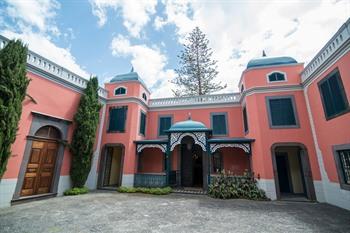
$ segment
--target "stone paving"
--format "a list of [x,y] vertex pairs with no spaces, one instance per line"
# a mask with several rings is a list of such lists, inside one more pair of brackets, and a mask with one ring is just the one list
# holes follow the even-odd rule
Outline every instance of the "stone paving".
[[268,202],[241,200],[219,200],[210,198],[204,195],[173,194],[165,196],[155,196],[140,194],[121,194],[114,192],[103,191],[79,196],[60,197],[20,204],[0,210],[0,233],[31,232],[129,232],[294,232],[350,232],[350,211],[339,208],[326,204],[298,202],[282,202],[276,201]]

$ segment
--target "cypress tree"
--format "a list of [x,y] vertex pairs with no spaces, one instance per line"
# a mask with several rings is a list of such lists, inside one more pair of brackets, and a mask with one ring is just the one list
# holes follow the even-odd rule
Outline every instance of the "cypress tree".
[[175,96],[206,95],[226,88],[226,85],[223,85],[219,82],[214,82],[213,80],[218,74],[216,63],[218,61],[210,59],[213,53],[210,47],[208,47],[209,41],[204,33],[196,26],[186,39],[186,43],[182,45],[184,48],[178,57],[180,66],[179,69],[175,69],[177,76],[172,82],[180,88],[176,90],[172,90]]
[[98,98],[98,81],[97,77],[92,77],[87,83],[86,90],[85,88],[84,93],[81,97],[78,109],[76,114],[74,118],[75,128],[73,135],[72,141],[70,146],[70,150],[72,154],[72,162],[70,171],[70,175],[73,183],[73,187],[77,187],[79,188],[83,187],[87,179],[89,172],[91,168],[91,164],[93,153],[93,146],[95,141],[96,133],[97,125],[98,127],[100,105]]
[[10,40],[7,44],[0,52],[0,180],[6,170],[7,162],[11,154],[11,144],[15,142],[18,125],[22,112],[22,102],[26,96],[26,92],[29,80],[26,76],[26,61],[28,49],[20,40]]

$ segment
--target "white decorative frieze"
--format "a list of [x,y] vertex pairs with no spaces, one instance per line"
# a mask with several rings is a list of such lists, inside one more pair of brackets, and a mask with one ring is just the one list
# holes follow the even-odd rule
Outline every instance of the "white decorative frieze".
[[143,149],[148,148],[158,148],[164,153],[166,153],[167,148],[167,144],[138,144],[137,147],[137,152],[140,153]]
[[186,133],[181,132],[177,133],[171,133],[170,138],[170,151],[174,151],[172,150],[176,147],[174,146],[181,144],[182,139],[186,136],[189,136],[193,138],[194,139],[194,143],[200,146],[201,146],[202,150],[205,151],[206,151],[206,133],[204,132],[188,132]]
[[251,150],[250,145],[249,143],[220,143],[216,144],[210,144],[210,149],[212,154],[213,153],[220,148],[229,147],[236,148],[240,148],[244,150],[245,152],[245,153],[249,154]]

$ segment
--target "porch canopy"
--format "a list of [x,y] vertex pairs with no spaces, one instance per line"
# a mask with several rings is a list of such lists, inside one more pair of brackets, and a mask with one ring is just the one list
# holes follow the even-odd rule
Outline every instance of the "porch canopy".
[[164,153],[166,153],[168,145],[168,140],[160,139],[156,139],[152,140],[143,140],[133,141],[136,143],[137,147],[137,153],[143,152],[142,151],[143,149],[148,148],[158,148]]
[[237,148],[241,148],[247,155],[251,155],[251,143],[255,141],[255,140],[256,139],[234,137],[236,138],[212,138],[207,140],[210,149],[210,153],[213,153],[220,148],[229,147]]

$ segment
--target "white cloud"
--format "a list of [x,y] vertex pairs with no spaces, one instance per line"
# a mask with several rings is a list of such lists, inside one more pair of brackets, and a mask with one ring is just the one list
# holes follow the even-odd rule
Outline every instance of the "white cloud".
[[[6,0],[7,4],[5,8],[0,11],[3,17],[7,16],[14,21],[13,25],[8,22],[0,25],[0,33],[10,39],[14,38],[21,39],[26,44],[28,44],[29,49],[49,59],[85,78],[89,78],[89,74],[82,68],[78,65],[75,58],[71,53],[69,49],[56,46],[52,41],[51,36],[57,37],[61,35],[61,33],[55,22],[56,11],[60,8],[60,4],[56,1],[44,0]],[[63,37],[66,38],[70,35],[72,39],[74,36],[72,29],[67,28],[67,33],[63,34]]]
[[237,85],[241,74],[250,59],[261,56],[262,50],[266,50],[268,56],[280,56],[285,55],[294,57],[300,62],[306,62],[310,61],[341,25],[346,21],[350,14],[350,1],[290,1],[286,2],[276,1],[266,1],[260,2],[246,1],[242,2],[224,1],[215,2],[207,1],[195,1],[185,0],[181,1],[163,0],[165,6],[164,17],[155,19],[154,24],[155,29],[158,30],[170,24],[176,26],[176,33],[179,42],[184,42],[184,36],[192,30],[195,26],[199,26],[204,33],[206,33],[214,52],[213,56],[218,62],[218,80],[228,84],[228,88],[222,92],[238,90]]
[[92,10],[93,14],[98,17],[98,24],[101,28],[107,21],[107,11],[110,9],[114,10],[118,14],[120,9],[122,14],[123,20],[123,24],[129,32],[133,37],[139,37],[142,29],[150,20],[150,16],[154,14],[156,11],[157,0],[141,0],[137,1],[123,0],[91,0]]
[[170,96],[173,85],[169,82],[175,75],[174,71],[170,69],[166,69],[165,67],[167,63],[167,57],[161,52],[159,48],[155,46],[151,48],[143,44],[137,45],[132,45],[128,39],[121,35],[119,35],[113,39],[110,46],[114,56],[131,56],[131,62],[136,71],[145,82],[151,89],[152,93],[152,97]]
[[89,78],[89,74],[77,64],[75,57],[72,55],[68,49],[58,47],[47,37],[43,36],[43,35],[31,32],[16,33],[11,31],[6,30],[1,32],[1,34],[10,39],[15,38],[20,39],[29,46],[29,49],[35,52],[48,59],[53,61],[63,67],[85,78]]
[[60,33],[58,29],[54,24],[53,19],[56,15],[56,10],[60,8],[60,4],[57,1],[53,0],[4,0],[8,3],[6,10],[8,16],[24,24],[28,27],[29,26],[37,29],[42,32],[50,32],[55,35],[59,35]]

